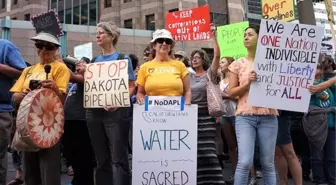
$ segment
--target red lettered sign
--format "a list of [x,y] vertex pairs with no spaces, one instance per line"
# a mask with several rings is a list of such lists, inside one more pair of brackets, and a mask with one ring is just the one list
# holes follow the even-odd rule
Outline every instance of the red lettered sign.
[[170,31],[175,41],[190,41],[207,40],[211,38],[212,36],[210,28],[210,18],[209,5],[204,6],[188,10],[178,11],[166,14],[166,29]]

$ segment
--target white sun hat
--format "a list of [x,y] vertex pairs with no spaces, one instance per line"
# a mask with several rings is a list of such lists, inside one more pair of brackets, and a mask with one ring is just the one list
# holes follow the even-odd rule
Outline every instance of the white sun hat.
[[151,43],[156,42],[154,41],[160,38],[163,38],[170,39],[174,42],[175,42],[172,36],[171,32],[167,31],[169,30],[163,29],[160,29],[156,30],[153,34],[153,39],[150,41]]
[[60,44],[57,38],[58,37],[56,37],[51,34],[43,32],[41,32],[36,36],[31,38],[31,40],[36,41],[43,41],[55,44],[55,45],[60,46]]

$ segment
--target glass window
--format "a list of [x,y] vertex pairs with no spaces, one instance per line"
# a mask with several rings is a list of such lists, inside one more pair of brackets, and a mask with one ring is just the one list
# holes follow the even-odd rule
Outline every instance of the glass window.
[[155,14],[150,14],[152,15],[147,15],[146,18],[146,30],[150,30],[154,31],[155,29]]
[[169,10],[169,13],[177,11],[180,11],[178,10],[180,9],[177,8]]
[[214,55],[214,51],[213,48],[202,48],[202,50],[204,50],[207,54],[210,60],[211,63]]
[[112,5],[111,0],[104,0],[105,2],[105,8],[111,7]]
[[261,21],[260,19],[254,19],[250,18],[248,19],[249,23],[249,24],[259,26]]
[[[59,4],[59,8],[58,15],[61,23],[71,24],[80,25],[87,25],[89,22],[89,25],[96,25],[97,23],[97,12],[98,10],[96,4],[96,0],[73,0],[73,8],[71,8],[71,1],[66,1],[66,9],[64,10],[61,8],[63,4]],[[57,3],[53,3],[51,7],[51,8],[55,8],[57,7]],[[65,21],[64,18],[64,12],[65,14]],[[88,5],[89,2],[89,7]]]
[[6,0],[2,0],[1,6],[3,8],[1,9],[6,8]]
[[228,15],[226,14],[216,13],[210,12],[210,16],[211,22],[217,25],[224,25],[228,24]]
[[124,28],[131,29],[133,29],[133,23],[132,19],[126,19],[128,20],[124,20]]
[[82,3],[81,6],[81,15],[80,19],[81,25],[87,25],[88,17],[87,2],[87,0],[82,0],[81,3]]
[[30,21],[30,14],[25,14],[24,17],[25,22],[26,21]]
[[62,10],[63,11],[59,11],[58,14],[59,21],[62,23],[64,23],[64,11]]

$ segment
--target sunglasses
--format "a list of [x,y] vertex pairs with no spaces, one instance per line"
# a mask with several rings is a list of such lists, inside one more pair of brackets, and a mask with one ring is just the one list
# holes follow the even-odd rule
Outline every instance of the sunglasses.
[[150,52],[145,52],[144,51],[143,56],[148,57],[150,54]]
[[55,44],[50,43],[46,42],[36,42],[35,44],[36,48],[40,49],[44,49],[43,48],[47,50],[54,50],[58,48]]
[[168,45],[170,45],[174,42],[170,39],[164,38],[158,38],[160,39],[156,39],[155,42],[161,44],[165,43],[164,42]]

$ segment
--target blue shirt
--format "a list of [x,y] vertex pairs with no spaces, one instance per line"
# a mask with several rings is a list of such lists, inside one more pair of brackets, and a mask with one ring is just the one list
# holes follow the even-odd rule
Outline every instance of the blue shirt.
[[[118,59],[119,53],[117,52],[114,53],[109,55],[100,55],[96,58],[95,63],[98,62],[104,62],[116,60]],[[127,59],[128,61],[128,72],[129,80],[131,80],[135,81],[136,79],[135,75],[134,74],[133,69],[132,62],[129,56],[125,55],[124,54],[124,59]]]
[[[19,70],[23,70],[26,66],[26,65],[17,47],[11,42],[7,40],[1,39],[0,40],[0,64],[3,64],[14,68]],[[14,84],[14,79],[5,75],[0,73],[0,112],[11,112],[13,111],[12,94],[9,90]]]

